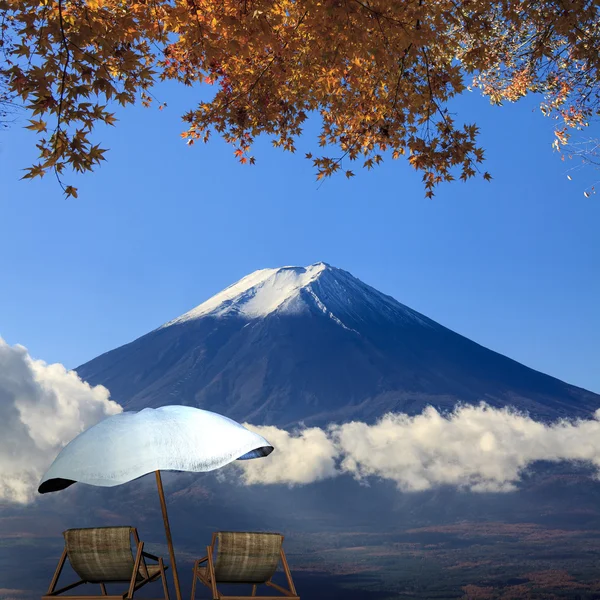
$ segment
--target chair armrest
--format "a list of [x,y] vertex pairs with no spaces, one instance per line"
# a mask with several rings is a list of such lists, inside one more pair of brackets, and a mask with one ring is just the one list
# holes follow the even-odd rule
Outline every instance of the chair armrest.
[[58,590],[56,590],[51,593],[45,594],[48,596],[57,596],[73,588],[86,583],[86,581],[82,580],[79,581],[63,587]]
[[145,551],[143,551],[142,554],[144,557],[149,558],[153,560],[159,561],[159,558],[156,556],[152,554]]
[[202,558],[195,561],[193,569],[195,570],[201,563],[208,561],[208,556],[206,556]]

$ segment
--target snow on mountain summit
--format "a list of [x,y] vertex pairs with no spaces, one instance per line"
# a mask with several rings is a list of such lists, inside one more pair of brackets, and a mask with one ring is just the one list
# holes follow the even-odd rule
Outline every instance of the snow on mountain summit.
[[164,325],[166,327],[207,316],[217,317],[236,316],[252,319],[265,317],[275,312],[282,314],[300,313],[310,308],[324,314],[346,329],[354,330],[343,322],[344,315],[356,315],[357,310],[367,308],[381,315],[404,320],[417,321],[426,326],[431,326],[433,322],[390,297],[365,284],[347,272],[323,262],[319,262],[305,267],[290,266],[257,270],[241,279],[193,309]]
[[261,269],[249,274],[185,314],[165,325],[169,325],[209,315],[216,316],[224,316],[228,314],[236,314],[250,318],[258,318],[266,316],[276,310],[287,301],[292,300],[299,290],[307,286],[313,281],[325,270],[330,267],[324,263],[318,263],[305,267],[289,267]]

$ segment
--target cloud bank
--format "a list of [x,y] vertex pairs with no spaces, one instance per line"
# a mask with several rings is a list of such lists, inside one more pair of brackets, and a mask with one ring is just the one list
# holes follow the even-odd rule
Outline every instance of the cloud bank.
[[79,433],[95,424],[107,416],[122,412],[122,406],[109,399],[109,391],[103,386],[92,387],[81,380],[74,371],[68,371],[60,364],[48,364],[30,357],[26,348],[20,345],[10,346],[0,337],[0,502],[28,503],[33,500],[40,478],[62,448]]
[[[232,467],[216,474],[224,478],[233,473],[245,485],[264,484],[302,485],[346,474],[366,485],[371,477],[392,480],[401,491],[421,491],[446,484],[475,492],[514,491],[524,470],[537,461],[584,461],[600,469],[600,409],[588,420],[567,421],[545,424],[509,408],[497,409],[482,404],[458,406],[451,414],[442,415],[431,406],[420,415],[386,414],[374,425],[357,422],[333,424],[326,428],[300,428],[291,432],[272,426],[243,425],[268,439],[276,451],[264,459],[233,462]],[[33,500],[41,477],[62,448],[77,435],[108,416],[122,412],[122,407],[110,399],[109,391],[103,386],[92,387],[62,365],[33,360],[22,345],[10,346],[0,337],[0,502],[28,503]]]
[[460,405],[450,415],[443,415],[430,406],[421,415],[387,414],[373,425],[357,422],[329,426],[326,430],[314,428],[290,434],[272,427],[245,426],[262,435],[274,445],[276,450],[267,459],[235,462],[236,467],[242,470],[242,478],[245,484],[264,483],[302,484],[346,473],[365,484],[370,476],[391,480],[403,491],[420,491],[443,485],[449,485],[477,492],[504,492],[514,490],[524,470],[536,461],[583,461],[600,468],[600,409],[590,420],[560,421],[549,425],[535,421],[526,415],[509,408],[497,409],[482,404],[478,406]]

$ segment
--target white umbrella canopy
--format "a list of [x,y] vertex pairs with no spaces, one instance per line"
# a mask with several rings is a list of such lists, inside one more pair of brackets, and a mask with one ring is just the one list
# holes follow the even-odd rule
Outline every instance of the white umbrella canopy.
[[268,456],[275,449],[263,437],[250,431],[237,422],[216,413],[191,407],[176,405],[156,409],[146,408],[138,412],[125,412],[108,417],[80,434],[62,449],[42,478],[38,490],[41,494],[62,490],[77,482],[104,487],[114,487],[155,471],[176,589],[177,600],[181,600],[178,577],[160,474],[160,470],[202,472],[215,470],[235,460],[244,460]]
[[116,486],[136,479],[156,470],[202,472],[215,470],[235,460],[267,456],[274,449],[263,437],[250,431],[237,422],[216,413],[187,406],[165,406],[157,409],[146,408],[138,412],[123,412],[107,418],[81,433],[64,447],[42,478],[38,491],[44,493],[61,490],[76,482],[105,487]]

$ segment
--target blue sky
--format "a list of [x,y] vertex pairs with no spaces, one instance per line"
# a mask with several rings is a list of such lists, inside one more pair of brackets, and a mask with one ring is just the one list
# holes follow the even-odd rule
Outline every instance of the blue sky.
[[534,112],[535,98],[497,109],[475,93],[466,95],[452,105],[458,120],[478,123],[492,181],[473,180],[440,186],[433,201],[424,199],[421,178],[405,161],[388,161],[370,172],[348,162],[357,175],[351,182],[340,176],[317,185],[311,164],[303,153],[316,148],[316,126],[310,125],[294,156],[272,148],[267,139],[256,144],[257,165],[239,166],[227,144],[215,137],[210,144],[187,147],[178,136],[183,128],[179,118],[204,93],[164,83],[154,93],[169,106],[163,111],[138,107],[118,111],[118,127],[99,131],[97,141],[110,150],[101,169],[84,177],[64,177],[79,187],[80,198],[66,200],[52,175],[33,182],[19,181],[22,169],[35,161],[35,136],[22,128],[25,118],[0,136],[0,335],[10,344],[24,344],[34,357],[73,368],[102,353],[130,341],[191,308],[255,269],[287,265],[306,265],[322,260],[347,270],[374,287],[481,344],[570,383],[600,392],[600,288],[599,197],[584,198],[583,191],[597,172],[570,172],[575,181],[567,181],[568,164],[551,151],[553,122]]

